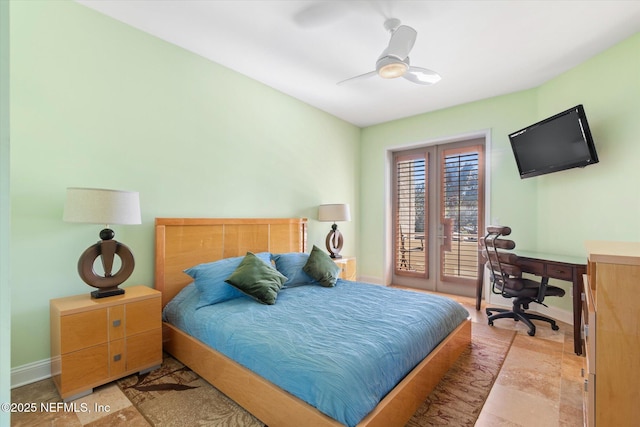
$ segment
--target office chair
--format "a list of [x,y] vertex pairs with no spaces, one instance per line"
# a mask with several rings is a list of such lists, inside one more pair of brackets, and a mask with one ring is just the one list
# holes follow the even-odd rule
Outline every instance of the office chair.
[[506,298],[513,298],[513,306],[511,310],[499,308],[485,308],[488,316],[488,324],[492,326],[495,320],[503,318],[511,318],[515,320],[524,322],[529,328],[528,335],[534,336],[537,328],[530,320],[540,320],[550,323],[553,330],[558,330],[559,328],[554,320],[541,315],[524,312],[529,308],[529,304],[533,302],[546,306],[543,302],[545,297],[552,296],[562,297],[566,292],[561,288],[548,285],[548,278],[543,277],[540,283],[522,277],[522,272],[518,264],[518,257],[514,253],[506,252],[515,248],[515,241],[500,237],[510,235],[512,228],[503,226],[488,226],[486,235],[481,241],[484,256],[487,261],[485,265],[489,268],[492,285],[492,293],[501,295]]
[[424,251],[424,239],[420,239],[420,246],[413,248],[407,248],[405,243],[407,236],[403,232],[401,225],[400,228],[400,236],[401,234],[400,251],[401,255],[400,268],[404,267],[405,269],[410,270],[412,265],[407,261],[406,254],[408,252],[413,252]]

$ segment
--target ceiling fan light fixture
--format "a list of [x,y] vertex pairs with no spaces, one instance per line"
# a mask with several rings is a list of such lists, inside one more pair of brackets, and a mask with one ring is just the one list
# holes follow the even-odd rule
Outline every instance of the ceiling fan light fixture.
[[379,68],[378,73],[380,77],[387,79],[397,78],[404,75],[408,69],[408,65],[402,62],[394,62],[385,65]]
[[389,55],[385,56],[381,56],[376,63],[376,69],[379,76],[383,78],[388,79],[397,78],[403,76],[407,71],[409,67],[408,61],[404,61],[397,57]]
[[384,28],[391,33],[390,41],[377,60],[375,70],[338,82],[338,85],[354,80],[359,79],[366,78],[377,75],[382,78],[387,79],[392,79],[403,77],[413,83],[424,85],[429,85],[437,83],[441,77],[434,71],[423,68],[410,65],[409,55],[416,41],[417,33],[415,29],[406,25],[402,25],[398,19],[393,18],[385,21]]

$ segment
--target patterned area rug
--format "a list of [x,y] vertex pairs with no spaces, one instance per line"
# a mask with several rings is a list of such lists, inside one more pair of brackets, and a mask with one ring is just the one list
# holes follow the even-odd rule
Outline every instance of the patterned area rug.
[[472,340],[470,349],[465,350],[428,397],[424,404],[419,408],[406,427],[449,426],[474,426],[477,419],[501,368],[515,336],[515,331],[495,328],[484,324],[472,323]]
[[[262,423],[178,361],[166,355],[161,368],[144,375],[132,375],[118,381],[118,386],[152,426],[174,426],[179,419],[179,425],[234,427],[264,427]],[[472,323],[472,346],[464,352],[408,423],[406,427],[443,426],[473,426],[498,374],[513,340],[515,332]]]

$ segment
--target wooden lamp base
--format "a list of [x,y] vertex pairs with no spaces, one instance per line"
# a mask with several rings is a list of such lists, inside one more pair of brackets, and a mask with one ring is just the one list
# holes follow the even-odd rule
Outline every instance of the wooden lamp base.
[[337,228],[337,224],[334,223],[331,230],[328,234],[326,238],[326,247],[329,253],[331,258],[342,258],[340,252],[343,246],[343,237],[341,233]]
[[[81,256],[78,262],[78,272],[82,280],[89,285],[99,289],[90,293],[93,298],[102,298],[117,295],[125,294],[125,290],[118,288],[119,285],[129,278],[133,271],[135,263],[133,256],[129,248],[125,245],[112,239],[116,235],[112,230],[107,228],[101,231],[100,236],[102,240],[86,249]],[[105,273],[102,277],[96,273],[93,267],[95,261],[100,256]],[[113,263],[116,255],[120,256],[121,262],[121,268],[114,274],[112,274]]]

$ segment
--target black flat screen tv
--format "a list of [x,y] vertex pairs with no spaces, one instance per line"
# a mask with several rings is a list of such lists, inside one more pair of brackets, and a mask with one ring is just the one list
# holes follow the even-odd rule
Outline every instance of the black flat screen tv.
[[583,167],[599,162],[598,157],[583,106],[578,105],[572,108],[522,129],[509,135],[510,142],[521,178],[527,178],[577,167]]

